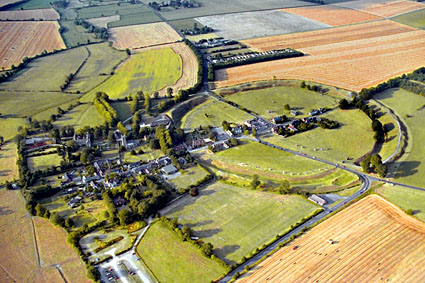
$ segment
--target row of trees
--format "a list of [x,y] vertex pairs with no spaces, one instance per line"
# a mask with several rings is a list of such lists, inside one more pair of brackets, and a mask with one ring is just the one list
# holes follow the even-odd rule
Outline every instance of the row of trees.
[[90,23],[82,19],[77,19],[73,21],[75,25],[80,25],[84,27],[89,33],[94,33],[96,38],[104,40],[107,40],[109,35],[107,29],[102,27],[97,27]]
[[102,92],[97,92],[94,101],[94,105],[98,111],[112,127],[116,125],[118,121],[118,116],[115,110],[109,103],[109,98],[107,94]]

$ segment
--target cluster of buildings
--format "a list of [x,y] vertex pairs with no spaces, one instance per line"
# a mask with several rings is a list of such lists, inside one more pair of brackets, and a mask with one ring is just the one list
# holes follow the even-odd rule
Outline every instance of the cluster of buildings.
[[258,132],[266,130],[269,128],[269,125],[265,120],[257,118],[253,118],[255,119],[248,120],[243,123],[248,127],[252,129],[254,129]]
[[215,38],[217,39],[201,40],[196,43],[195,42],[195,46],[202,49],[209,48],[213,48],[222,46],[227,45],[229,45],[237,43],[236,41],[227,39],[219,38]]
[[249,60],[255,58],[259,57],[263,57],[276,56],[282,54],[288,54],[296,51],[293,50],[288,48],[287,49],[279,50],[274,50],[262,52],[252,52],[241,55],[236,55],[228,57],[220,57],[214,56],[216,57],[209,58],[211,63],[214,64],[226,63],[231,62],[241,62]]

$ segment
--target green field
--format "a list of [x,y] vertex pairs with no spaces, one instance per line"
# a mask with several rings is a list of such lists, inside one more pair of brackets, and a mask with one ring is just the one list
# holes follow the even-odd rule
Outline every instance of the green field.
[[399,186],[395,186],[385,185],[377,188],[375,192],[382,196],[391,202],[403,209],[403,210],[412,209],[413,215],[422,221],[425,221],[425,192],[416,190],[410,188]]
[[188,18],[190,19],[184,19],[180,20],[170,21],[169,23],[177,29],[179,30],[186,29],[192,29],[194,28],[194,24],[196,23],[198,28],[202,28],[203,26],[202,24],[194,19]]
[[322,116],[329,119],[337,121],[341,124],[340,128],[331,130],[317,128],[285,138],[275,135],[264,138],[266,141],[288,148],[322,158],[326,160],[340,162],[349,156],[351,162],[367,153],[373,148],[374,144],[373,133],[371,129],[371,121],[364,113],[358,110],[340,110],[338,109]]
[[152,224],[142,239],[137,249],[138,254],[160,282],[186,282],[191,283],[196,277],[196,282],[209,282],[218,278],[226,272],[224,268],[219,265],[215,262],[202,255],[198,248],[187,242],[184,242],[165,224],[159,221]]
[[0,134],[4,139],[6,141],[14,138],[18,133],[18,127],[24,127],[28,125],[26,119],[20,118],[11,118],[3,119],[5,118],[0,118],[0,128],[1,130]]
[[105,121],[103,117],[98,112],[96,108],[92,104],[86,103],[88,104],[82,104],[69,111],[62,117],[55,121],[54,126],[57,127],[70,126],[74,126],[76,130],[83,128],[87,126],[94,127],[102,125]]
[[248,255],[258,247],[271,240],[278,234],[283,232],[291,226],[313,212],[318,207],[300,196],[293,195],[289,196],[283,196],[244,189],[221,183],[216,183],[200,191],[200,195],[196,197],[187,196],[169,206],[160,214],[170,217],[179,217],[179,222],[187,224],[205,241],[213,244],[217,255],[230,261],[237,262],[244,256]]
[[420,9],[422,10],[419,10],[407,13],[391,18],[391,20],[407,25],[418,28],[424,29],[425,27],[425,9]]
[[247,91],[240,92],[226,97],[229,101],[232,101],[248,109],[257,113],[263,117],[269,119],[283,114],[290,115],[289,112],[284,110],[284,105],[289,104],[292,110],[294,108],[301,112],[300,117],[307,116],[309,111],[323,107],[334,108],[338,103],[338,99],[327,95],[323,95],[309,90],[295,87],[280,86],[278,87]]
[[119,120],[123,121],[133,116],[133,115],[130,108],[130,103],[132,102],[115,102],[110,105],[116,110],[118,117]]
[[170,48],[150,50],[136,54],[129,60],[122,65],[111,78],[88,94],[82,98],[82,101],[92,101],[96,92],[101,91],[105,92],[113,99],[120,98],[135,94],[140,90],[150,94],[167,86],[175,83],[182,76],[182,62],[181,57]]
[[240,123],[246,120],[252,119],[252,116],[241,110],[239,110],[231,106],[226,103],[211,99],[197,106],[189,112],[182,118],[181,125],[184,130],[189,130],[210,125],[213,126],[221,126],[224,120],[231,122]]
[[69,48],[89,43],[97,42],[101,42],[102,40],[101,39],[97,39],[93,33],[89,33],[85,28],[79,25],[74,24],[74,20],[62,20],[58,22],[65,30],[61,34],[62,38],[64,39],[65,45]]
[[0,85],[1,89],[17,91],[21,90],[30,91],[61,91],[60,86],[64,84],[68,75],[76,72],[79,67],[88,56],[87,50],[83,47],[64,51],[37,59],[30,62],[26,68],[20,71],[10,79]]
[[50,8],[51,6],[51,1],[49,0],[32,0],[28,1],[24,1],[21,3],[15,5],[9,9],[7,10],[18,10],[25,9],[23,10],[39,9]]
[[30,171],[33,172],[37,170],[45,170],[54,166],[56,166],[54,167],[60,166],[60,162],[62,161],[62,157],[57,154],[47,154],[49,155],[45,155],[33,157],[29,157],[27,160]]
[[183,190],[187,188],[191,185],[193,185],[207,175],[207,173],[199,167],[198,166],[195,166],[185,169],[183,174],[169,181],[179,190]]
[[119,51],[109,46],[108,42],[99,44],[89,45],[85,47],[90,53],[87,61],[75,76],[69,85],[66,90],[69,91],[76,92],[74,91],[86,92],[99,85],[110,77],[111,72],[122,62],[127,58],[127,54],[123,51]]
[[402,121],[408,128],[408,146],[405,153],[402,158],[393,163],[389,171],[395,171],[395,177],[397,181],[420,186],[425,186],[425,179],[422,177],[425,172],[425,165],[423,161],[425,158],[425,148],[422,143],[425,138],[425,133],[422,127],[423,123],[425,120],[425,110],[422,108],[425,104],[425,97],[407,91],[402,89],[391,89],[373,97],[378,100],[395,111]]
[[282,179],[290,177],[298,177],[314,175],[331,168],[331,166],[325,164],[301,157],[252,141],[240,140],[240,145],[214,154],[205,152],[201,159],[211,161],[214,166],[230,171],[246,175],[258,174],[265,178],[277,179]]

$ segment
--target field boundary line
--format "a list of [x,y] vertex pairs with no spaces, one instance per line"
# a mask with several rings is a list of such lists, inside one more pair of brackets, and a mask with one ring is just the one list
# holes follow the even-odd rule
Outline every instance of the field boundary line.
[[0,263],[0,268],[6,273],[7,277],[11,279],[13,282],[17,282],[7,271]]

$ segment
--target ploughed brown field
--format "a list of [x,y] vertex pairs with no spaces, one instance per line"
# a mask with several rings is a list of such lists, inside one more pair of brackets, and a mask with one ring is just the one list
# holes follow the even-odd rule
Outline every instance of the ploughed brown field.
[[351,9],[328,5],[324,6],[319,6],[303,7],[284,9],[282,11],[305,17],[320,22],[333,26],[338,26],[351,24],[381,19],[381,17],[360,11]]
[[59,19],[60,15],[54,9],[50,8],[48,9],[25,10],[9,11],[4,11],[0,12],[0,20],[20,21],[23,20],[33,20],[54,21]]
[[[370,195],[325,221],[314,228],[305,235],[282,248],[255,268],[237,282],[360,282],[425,282],[425,223],[405,214],[402,210],[384,199],[376,195]],[[333,244],[328,240],[334,240]]]
[[216,72],[216,86],[221,87],[262,80],[269,80],[275,77],[279,79],[297,79],[317,82],[355,91],[374,86],[391,78],[414,70],[425,65],[425,31],[420,30],[387,20],[383,20],[322,30],[247,40],[242,42],[254,50],[265,51],[290,47],[305,52],[306,56],[296,58],[284,59],[223,69]]
[[31,57],[42,53],[44,49],[49,52],[55,49],[59,50],[66,47],[58,31],[59,29],[59,23],[52,21],[47,21],[43,22],[0,22],[0,68],[5,69],[9,69],[13,65],[17,66],[21,62],[24,57]]
[[113,43],[113,46],[119,49],[135,49],[164,44],[175,42],[181,40],[181,38],[176,31],[163,21],[159,23],[146,24],[127,26],[119,27],[110,29],[110,39]]
[[419,2],[409,1],[398,1],[394,2],[386,2],[375,4],[370,5],[361,9],[367,12],[373,14],[384,17],[390,17],[416,10],[425,8],[425,4]]

